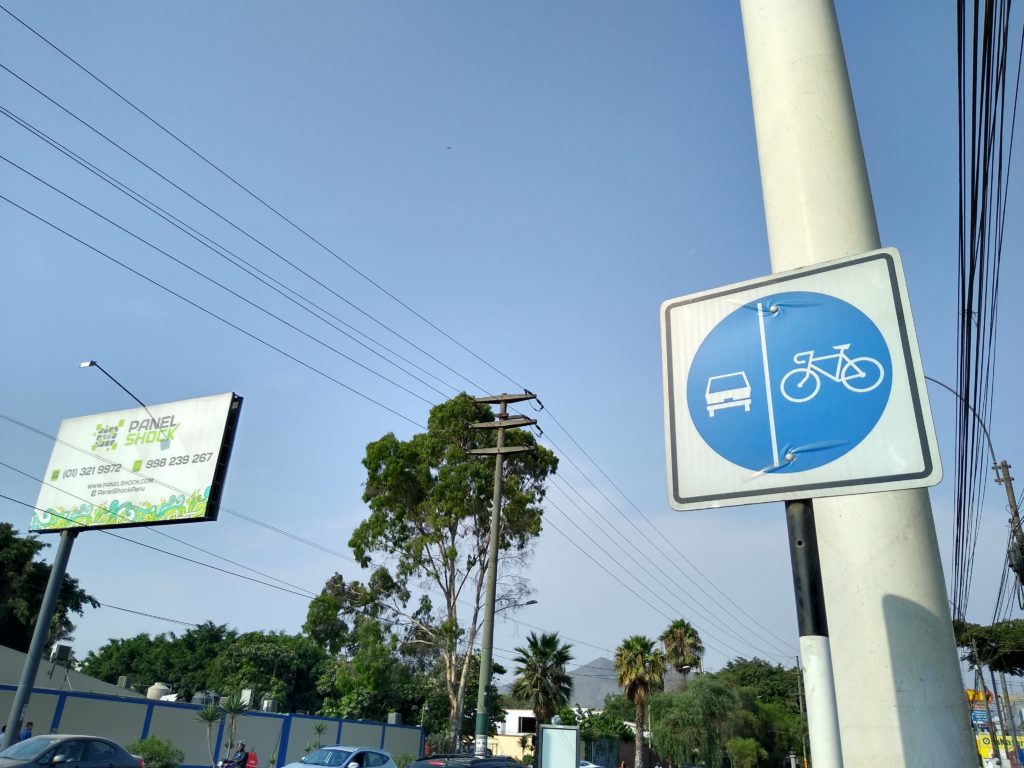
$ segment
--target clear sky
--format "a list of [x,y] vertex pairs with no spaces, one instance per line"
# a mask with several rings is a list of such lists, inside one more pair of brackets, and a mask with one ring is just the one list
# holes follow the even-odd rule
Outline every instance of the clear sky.
[[[288,226],[1,12],[0,62],[60,106],[0,69],[0,103],[11,112],[423,369],[384,363],[147,212],[0,114],[0,154],[192,266],[404,387],[405,391],[269,317],[0,161],[0,192],[155,281],[144,280],[0,200],[3,354],[0,412],[51,435],[65,417],[130,407],[134,403],[96,370],[79,370],[78,361],[95,358],[142,400],[157,403],[234,390],[246,399],[224,497],[225,508],[284,529],[332,554],[225,512],[216,523],[160,529],[214,554],[202,554],[143,529],[125,537],[212,564],[228,557],[314,593],[334,571],[360,578],[345,544],[366,510],[361,500],[364,446],[389,431],[406,438],[424,425],[429,406],[462,389],[474,394],[529,388],[541,397],[544,439],[563,459],[529,575],[537,602],[497,628],[498,661],[533,628],[558,631],[575,643],[578,661],[609,655],[627,634],[658,635],[674,617],[690,618],[705,635],[710,669],[739,654],[793,663],[797,634],[782,504],[682,513],[669,510],[665,483],[658,305],[664,300],[770,272],[739,8],[734,2],[372,2],[68,3],[3,0],[10,10],[332,249],[337,259]],[[955,381],[957,218],[956,28],[953,3],[861,1],[837,3],[883,242],[902,250],[927,373]],[[300,630],[309,599],[203,568],[99,533],[86,533],[76,543],[69,570],[101,603],[186,622],[224,621],[239,629]],[[1012,464],[1024,419],[1017,398],[1020,262],[1006,259],[992,439]],[[0,466],[0,493],[33,503],[53,443],[0,419],[0,460],[33,478]],[[1006,535],[1003,491],[989,483],[969,617],[990,621]],[[81,617],[74,649],[80,658],[110,638],[185,629],[179,625],[106,607]],[[943,559],[952,551],[953,397],[939,390],[931,394],[947,479],[931,492]],[[343,383],[332,382],[163,291],[170,288]],[[232,228],[60,109],[89,123],[240,228]],[[354,272],[344,259],[473,352],[452,343]],[[0,518],[26,530],[30,510],[0,499]],[[1011,214],[1005,252],[1020,250],[1020,222]],[[305,278],[254,240],[262,242],[331,289]]]

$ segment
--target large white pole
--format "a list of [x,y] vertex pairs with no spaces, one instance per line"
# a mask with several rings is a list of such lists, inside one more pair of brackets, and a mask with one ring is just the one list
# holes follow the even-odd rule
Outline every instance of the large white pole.
[[[817,535],[827,613],[845,768],[961,767],[978,764],[969,728],[936,536],[926,490],[815,499]],[[741,0],[772,271],[780,271],[878,248],[879,237],[841,41],[832,0]]]

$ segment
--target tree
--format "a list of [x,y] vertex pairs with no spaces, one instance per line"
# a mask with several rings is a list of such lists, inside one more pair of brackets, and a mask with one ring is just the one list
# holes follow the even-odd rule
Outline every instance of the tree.
[[355,627],[350,633],[345,655],[329,662],[318,684],[318,690],[325,699],[319,713],[326,716],[350,719],[365,719],[383,721],[390,711],[400,712],[404,722],[418,722],[421,718],[421,705],[427,694],[427,681],[415,668],[404,663],[399,653],[398,639],[374,618],[363,616],[357,618]]
[[613,662],[617,685],[623,688],[626,698],[635,704],[636,741],[635,746],[635,768],[644,768],[644,714],[646,701],[650,693],[661,689],[665,668],[665,656],[660,650],[656,649],[654,641],[644,636],[635,635],[626,639],[617,649]]
[[707,768],[720,768],[724,755],[724,744],[727,726],[736,708],[736,697],[729,688],[711,676],[700,676],[683,693],[659,695],[652,705],[651,722],[654,745],[660,755],[674,762],[688,762],[695,754]]
[[962,659],[975,668],[980,664],[988,666],[991,670],[1018,676],[1024,675],[1024,620],[1014,619],[997,622],[991,625],[979,625],[961,621],[954,622],[954,630],[958,646],[964,650]]
[[124,746],[129,753],[141,756],[147,768],[177,768],[186,760],[184,751],[175,746],[171,741],[151,734],[146,739],[136,740]]
[[635,716],[635,705],[622,694],[609,693],[604,699],[603,712],[617,720],[624,722],[633,720]]
[[725,743],[725,750],[733,768],[755,768],[760,760],[767,759],[769,753],[753,738],[732,738]]
[[189,700],[197,691],[216,690],[220,682],[211,673],[211,661],[239,637],[235,631],[208,621],[187,630],[181,637],[169,632],[153,637],[142,633],[132,638],[111,640],[97,650],[89,653],[82,665],[82,671],[89,675],[114,684],[120,675],[130,674],[134,676],[136,689],[144,690],[155,681],[167,682],[178,694],[180,700]]
[[[448,712],[449,706],[448,688],[443,675],[443,662],[439,659],[435,669],[425,674],[424,678],[427,682],[427,693],[423,702],[422,722],[432,744],[441,743],[450,731]],[[489,735],[497,734],[497,724],[504,720],[503,699],[493,681],[505,673],[506,669],[496,662],[492,662],[492,681],[488,689],[487,699],[488,707],[487,718]],[[459,733],[473,734],[475,730],[476,700],[475,696],[468,701],[463,711]],[[480,657],[478,652],[471,655],[467,681],[467,690],[477,690],[479,683]]]
[[703,644],[697,629],[684,619],[677,619],[671,623],[659,638],[664,647],[667,662],[679,673],[684,674],[694,667],[699,669],[704,650]]
[[[441,657],[448,702],[449,734],[456,742],[460,733],[473,647],[481,621],[487,565],[493,474],[493,463],[469,454],[468,450],[494,446],[495,430],[471,428],[471,423],[495,420],[491,409],[463,394],[430,410],[427,431],[404,441],[390,433],[368,445],[363,462],[367,475],[363,497],[371,513],[356,529],[348,543],[363,567],[374,569],[366,585],[350,585],[339,612],[375,610],[407,624],[411,641],[435,647]],[[530,451],[507,455],[504,464],[504,490],[499,535],[499,590],[496,610],[507,610],[520,602],[527,589],[519,571],[540,531],[546,478],[557,469],[557,461],[552,452],[537,445],[532,433],[521,430],[506,430],[506,445],[531,447]],[[422,590],[431,590],[441,598],[436,602]]]
[[230,696],[222,697],[219,703],[219,707],[227,719],[227,726],[225,730],[226,741],[224,745],[229,755],[236,743],[235,736],[238,716],[242,714],[248,709],[247,705],[243,702],[239,694],[231,694]]
[[736,706],[724,732],[730,738],[753,738],[767,751],[772,762],[777,763],[794,751],[799,751],[806,723],[799,713],[798,698],[798,669],[786,668],[757,658],[751,659],[733,659],[711,677],[733,690]]
[[257,632],[244,633],[223,648],[211,664],[211,683],[216,691],[240,691],[245,688],[252,689],[255,696],[270,695],[277,700],[285,711],[317,711],[323,703],[317,691],[317,683],[329,658],[318,644],[308,637],[280,632]]
[[[35,558],[47,546],[33,536],[21,537],[10,523],[0,523],[0,644],[24,652],[28,650],[51,569],[49,565]],[[65,574],[59,591],[54,616],[44,650],[46,654],[58,640],[71,641],[75,626],[70,617],[74,614],[81,616],[86,607],[98,608],[100,603],[79,587],[79,581]]]
[[557,633],[544,633],[539,636],[532,631],[528,637],[526,646],[516,647],[514,661],[518,665],[512,685],[512,693],[519,698],[527,700],[537,719],[538,743],[540,738],[540,725],[549,721],[559,708],[568,704],[573,688],[573,680],[566,671],[566,665],[574,658],[571,652],[572,646],[561,642]]
[[750,689],[755,697],[761,701],[775,701],[782,702],[796,710],[798,705],[797,697],[798,691],[797,676],[800,672],[795,668],[786,668],[758,658],[750,659],[739,658],[731,660],[720,670],[714,674],[717,679],[735,689],[743,688]]
[[215,726],[219,723],[223,716],[222,710],[218,707],[211,704],[199,710],[195,715],[195,719],[205,725],[207,733],[207,741],[209,752],[211,768],[216,768],[216,761],[214,753],[214,742],[215,738],[214,731]]

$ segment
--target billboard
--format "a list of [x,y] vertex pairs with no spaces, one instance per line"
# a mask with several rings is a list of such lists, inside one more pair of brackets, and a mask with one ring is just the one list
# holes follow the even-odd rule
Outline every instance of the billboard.
[[104,528],[215,520],[242,401],[238,394],[223,394],[63,420],[44,477],[29,530],[36,532],[58,531],[69,528]]

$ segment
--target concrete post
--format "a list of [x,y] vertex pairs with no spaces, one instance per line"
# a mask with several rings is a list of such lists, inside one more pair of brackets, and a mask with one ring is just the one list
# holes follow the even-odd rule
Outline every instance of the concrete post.
[[[827,612],[845,768],[974,765],[977,760],[967,719],[936,535],[926,490],[814,499],[819,550]],[[879,238],[847,70],[834,9],[831,0],[741,0],[772,270],[781,271],[878,248]]]

